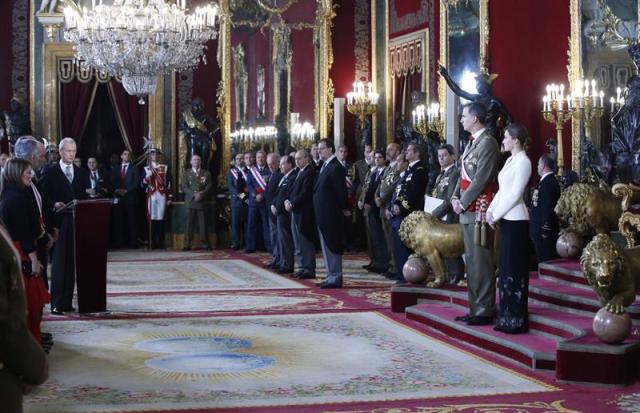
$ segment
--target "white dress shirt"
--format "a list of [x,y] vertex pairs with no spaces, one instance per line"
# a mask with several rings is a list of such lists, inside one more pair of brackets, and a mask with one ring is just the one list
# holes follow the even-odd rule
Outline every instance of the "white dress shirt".
[[524,220],[529,220],[529,213],[523,199],[523,195],[530,179],[532,167],[530,159],[526,155],[525,151],[521,151],[507,159],[506,163],[498,175],[499,190],[490,205],[487,212],[491,212],[495,221],[502,219],[513,221]]

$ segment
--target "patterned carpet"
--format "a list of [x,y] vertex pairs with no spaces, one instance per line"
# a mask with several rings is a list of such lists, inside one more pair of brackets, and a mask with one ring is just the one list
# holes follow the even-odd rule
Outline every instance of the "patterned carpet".
[[29,402],[28,411],[41,412],[149,410],[161,406],[176,408],[253,407],[278,404],[290,405],[441,397],[455,395],[484,395],[550,391],[551,387],[498,367],[418,333],[373,311],[341,314],[290,315],[119,320],[64,321],[50,323],[47,327],[58,339],[51,357],[51,379],[36,392],[37,404]]
[[[390,312],[389,281],[362,269],[366,257],[354,255],[344,257],[345,289],[324,291],[313,286],[313,281],[295,281],[262,268],[267,254],[244,255],[227,250],[203,252],[120,251],[109,254],[107,315],[47,316],[42,330],[53,333],[55,342],[50,355],[50,379],[25,398],[25,412],[49,413],[76,412],[158,412],[189,413],[218,412],[304,413],[319,412],[383,413],[568,413],[609,412],[640,413],[640,385],[619,389],[556,383],[552,373],[528,371],[499,358],[465,346]],[[318,261],[318,279],[323,275],[322,259]]]

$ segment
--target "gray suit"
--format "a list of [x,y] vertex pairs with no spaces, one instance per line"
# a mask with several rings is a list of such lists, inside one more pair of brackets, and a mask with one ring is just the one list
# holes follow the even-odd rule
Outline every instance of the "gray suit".
[[[463,171],[454,192],[454,197],[460,200],[464,211],[460,216],[460,222],[463,226],[468,284],[468,298],[471,315],[476,316],[493,317],[495,312],[495,264],[493,258],[493,230],[486,224],[486,246],[476,245],[474,241],[476,214],[473,210],[476,205],[476,201],[494,185],[499,167],[499,149],[496,140],[485,130],[480,136],[467,145],[461,159],[463,167],[471,181],[468,185],[463,185]],[[491,202],[489,198],[487,205]]]

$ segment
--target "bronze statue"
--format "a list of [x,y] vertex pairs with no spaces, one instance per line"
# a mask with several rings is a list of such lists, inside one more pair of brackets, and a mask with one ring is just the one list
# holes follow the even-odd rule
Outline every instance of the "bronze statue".
[[556,205],[555,210],[562,227],[569,231],[574,232],[582,236],[591,236],[595,233],[608,233],[618,228],[618,220],[622,214],[620,199],[613,195],[608,188],[581,183],[577,183],[570,186],[563,191]]
[[448,85],[454,93],[462,98],[471,102],[479,102],[485,105],[487,109],[487,117],[485,125],[492,135],[498,138],[501,134],[497,133],[498,129],[499,123],[503,126],[511,123],[511,117],[503,103],[498,100],[493,93],[491,85],[497,75],[489,75],[481,73],[476,76],[476,83],[477,93],[473,94],[465,91],[451,78],[446,68],[440,65],[439,73],[446,81]]
[[190,160],[193,155],[200,155],[203,169],[209,169],[209,163],[212,159],[212,154],[217,150],[214,138],[214,133],[219,129],[216,121],[204,112],[204,104],[200,98],[194,98],[190,109],[183,111],[182,116],[183,118],[180,125],[179,139],[185,139],[187,146],[187,153],[183,160],[184,164],[183,169],[190,169]]
[[611,119],[612,133],[612,147],[615,157],[615,161],[616,173],[620,182],[627,183],[632,181],[636,182],[640,182],[640,76],[638,72],[640,65],[640,43],[636,43],[628,48],[628,52],[636,67],[637,74],[631,77],[628,82],[624,105],[619,110]]
[[33,134],[32,133],[29,115],[25,106],[24,94],[19,91],[14,91],[14,94],[10,102],[10,106],[9,110],[2,112],[1,125],[5,132],[5,136],[9,139],[10,152],[13,152],[13,147],[20,136]]
[[590,285],[592,286],[602,305],[609,311],[616,314],[624,313],[624,308],[634,303],[636,291],[640,286],[640,248],[619,249],[607,234],[598,234],[593,239],[584,249],[580,260],[583,272]]
[[464,252],[464,244],[462,226],[458,224],[447,224],[427,213],[422,211],[414,211],[402,221],[399,231],[400,238],[405,245],[415,251],[416,255],[428,261],[435,275],[435,279],[427,283],[427,287],[436,288],[442,286],[446,279],[446,271],[443,258],[453,258],[461,256]]

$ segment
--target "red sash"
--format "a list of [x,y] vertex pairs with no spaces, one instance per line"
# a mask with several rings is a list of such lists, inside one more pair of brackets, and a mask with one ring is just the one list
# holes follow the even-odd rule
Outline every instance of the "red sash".
[[[495,183],[488,183],[485,187],[481,194],[473,201],[465,211],[475,212],[482,197],[485,202],[486,201],[488,206],[492,202],[494,194],[495,194],[497,189]],[[471,185],[471,181],[461,177],[460,180],[460,187],[461,191],[467,190],[467,188]]]

